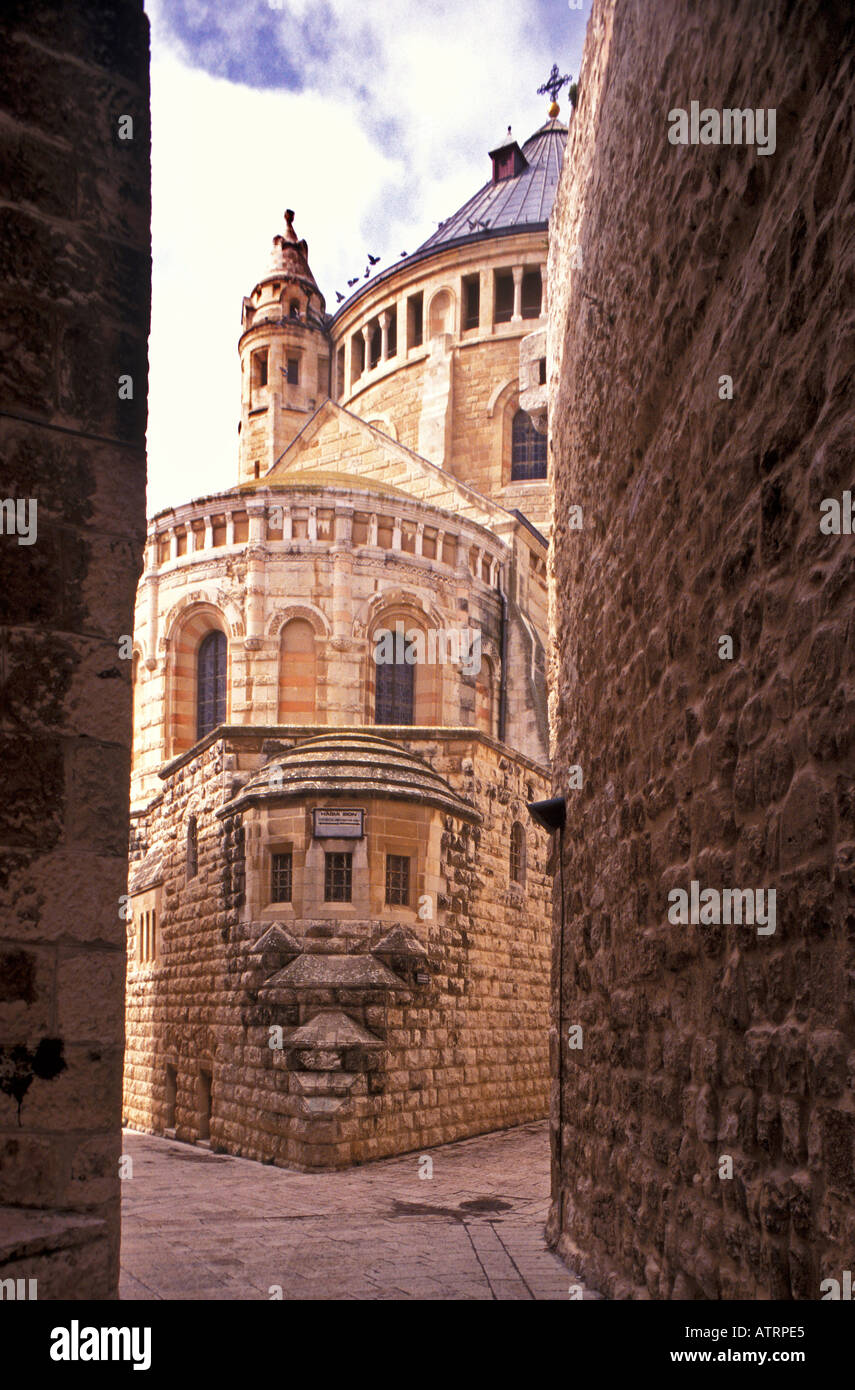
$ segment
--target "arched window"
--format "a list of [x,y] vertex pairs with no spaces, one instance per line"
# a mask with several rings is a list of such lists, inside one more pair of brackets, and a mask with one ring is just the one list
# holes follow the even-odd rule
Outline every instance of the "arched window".
[[451,295],[448,290],[442,289],[432,299],[430,307],[429,323],[431,337],[437,337],[452,331],[453,315],[453,303]]
[[414,665],[402,662],[376,663],[376,674],[375,724],[380,725],[412,725],[414,721]]
[[539,433],[534,427],[527,413],[519,409],[514,416],[512,427],[512,452],[511,481],[517,481],[539,479],[545,479],[547,475],[547,445],[546,436]]
[[524,828],[520,822],[514,822],[511,832],[509,861],[510,881],[522,886],[525,882],[526,868],[526,838]]
[[186,881],[190,881],[198,875],[198,842],[197,819],[195,815],[191,815],[188,819],[186,838]]
[[197,657],[197,721],[196,738],[200,739],[226,719],[227,639],[221,631],[212,631],[204,638],[199,647]]
[[375,321],[371,334],[370,340],[369,361],[369,367],[373,369],[379,362],[381,358],[382,344],[382,331],[379,321]]

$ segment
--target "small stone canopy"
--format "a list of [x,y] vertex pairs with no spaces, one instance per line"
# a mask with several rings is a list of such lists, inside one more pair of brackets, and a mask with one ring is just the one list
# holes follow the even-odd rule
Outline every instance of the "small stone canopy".
[[162,846],[156,846],[147,853],[141,863],[134,868],[129,876],[129,895],[135,896],[152,888],[162,883],[164,874],[163,851]]
[[249,954],[263,956],[268,955],[278,955],[282,957],[296,956],[302,953],[303,948],[287,930],[279,923],[272,923],[250,948]]
[[386,1046],[381,1040],[363,1028],[341,1010],[327,1010],[316,1014],[310,1022],[294,1030],[287,1039],[287,1045],[320,1050],[335,1050],[354,1046],[380,1048]]
[[383,738],[363,733],[332,732],[310,738],[272,760],[249,780],[233,799],[220,809],[218,816],[230,815],[254,803],[270,800],[367,796],[414,801],[433,806],[455,817],[479,824],[483,818],[474,806],[457,794],[450,784],[425,761],[399,744]]
[[371,949],[371,953],[384,959],[407,958],[425,962],[428,958],[428,954],[424,946],[414,932],[402,925],[396,925],[393,929],[384,935]]
[[409,986],[369,954],[336,955],[330,954],[303,954],[266,981],[259,992],[259,998],[272,990],[285,989],[321,989],[328,988],[405,990]]

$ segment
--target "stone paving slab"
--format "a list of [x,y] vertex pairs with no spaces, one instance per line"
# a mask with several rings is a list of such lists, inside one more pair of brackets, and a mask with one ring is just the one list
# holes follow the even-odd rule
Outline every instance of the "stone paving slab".
[[336,1173],[302,1174],[127,1130],[123,1150],[132,1157],[133,1176],[123,1182],[123,1222],[120,1297],[127,1300],[249,1300],[270,1298],[272,1286],[281,1286],[283,1300],[567,1300],[570,1285],[582,1283],[546,1246],[543,1235],[549,1200],[549,1147],[546,1121],[433,1148],[433,1178],[421,1178],[418,1153],[387,1159]]

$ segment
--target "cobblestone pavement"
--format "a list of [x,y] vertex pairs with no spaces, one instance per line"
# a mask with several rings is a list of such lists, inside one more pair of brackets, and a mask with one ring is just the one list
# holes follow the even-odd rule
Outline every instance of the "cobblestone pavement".
[[338,1173],[302,1174],[127,1130],[123,1150],[132,1157],[132,1178],[123,1182],[122,1299],[269,1299],[272,1286],[281,1286],[283,1299],[568,1300],[570,1286],[581,1282],[544,1246],[543,1229],[548,1207],[549,1159],[547,1123],[541,1122],[433,1148],[433,1178],[420,1178],[418,1153],[380,1161]]

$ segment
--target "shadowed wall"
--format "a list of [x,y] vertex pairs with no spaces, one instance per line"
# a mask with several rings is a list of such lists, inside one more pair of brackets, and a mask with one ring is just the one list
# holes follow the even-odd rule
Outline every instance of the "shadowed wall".
[[0,241],[2,248],[0,391],[1,496],[36,504],[34,538],[0,533],[0,923],[0,1278],[36,1280],[39,1299],[115,1297],[118,1272],[125,924],[119,909],[126,884],[131,716],[130,632],[145,533],[145,440],[150,269],[148,27],[141,0],[47,3],[10,1],[0,17]]
[[[851,1268],[855,1229],[855,979],[853,731],[855,539],[820,531],[821,503],[853,486],[853,33],[850,7],[829,2],[767,5],[596,0],[550,235],[551,440],[554,471],[552,718],[557,791],[565,792],[569,765],[582,764],[585,787],[569,792],[564,866],[566,929],[561,1016],[564,1130],[558,1145],[558,1056],[553,1089],[553,1239],[597,1287],[617,1297],[820,1299],[820,1282]],[[696,100],[702,108],[776,108],[776,152],[761,155],[756,145],[670,144],[668,112]],[[776,930],[716,922],[671,924],[668,893],[704,889],[776,890]],[[570,1026],[582,1025],[582,1047],[569,1047]],[[572,529],[570,507],[582,506],[583,529]]]

